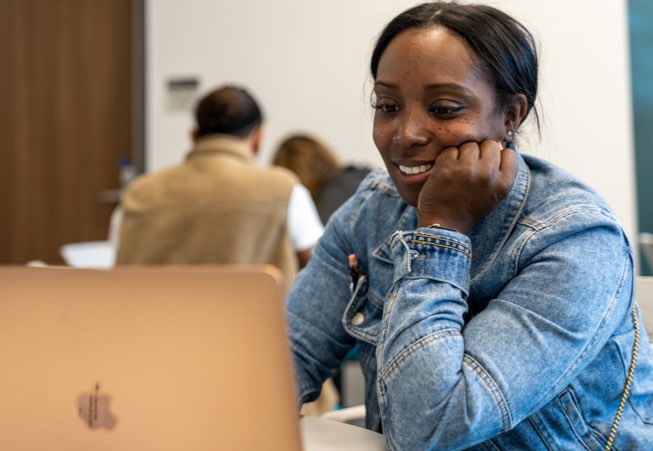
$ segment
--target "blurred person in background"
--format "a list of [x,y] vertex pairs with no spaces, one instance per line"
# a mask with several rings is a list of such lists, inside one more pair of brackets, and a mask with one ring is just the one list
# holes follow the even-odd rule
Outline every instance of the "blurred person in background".
[[282,271],[289,286],[298,269],[305,265],[323,229],[310,195],[292,172],[281,168],[268,168],[257,165],[255,159],[263,138],[263,115],[257,101],[242,87],[227,85],[211,91],[197,103],[195,111],[195,126],[191,134],[192,148],[187,154],[184,162],[167,169],[138,177],[130,184],[122,198],[118,234],[113,238],[118,248],[116,264],[272,264]]
[[325,225],[333,212],[339,208],[347,199],[353,195],[363,178],[370,172],[370,168],[351,165],[343,165],[338,159],[335,153],[325,144],[316,138],[305,134],[294,134],[283,140],[276,149],[272,162],[275,165],[289,169],[297,175],[300,181],[309,191],[316,205],[321,220]]

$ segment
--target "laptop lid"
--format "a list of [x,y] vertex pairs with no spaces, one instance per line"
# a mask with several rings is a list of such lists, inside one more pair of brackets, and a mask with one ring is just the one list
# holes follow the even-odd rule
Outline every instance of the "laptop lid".
[[0,267],[0,360],[0,449],[129,450],[298,450],[301,446],[295,392],[285,326],[279,274],[273,267],[125,267],[109,270],[12,267]]

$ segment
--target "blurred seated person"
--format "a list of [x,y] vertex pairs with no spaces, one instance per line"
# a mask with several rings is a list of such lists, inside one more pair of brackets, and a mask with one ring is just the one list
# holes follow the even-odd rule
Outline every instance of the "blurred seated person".
[[118,248],[116,264],[271,264],[283,271],[288,287],[299,268],[307,263],[312,249],[324,230],[309,193],[292,172],[282,168],[268,168],[257,165],[255,159],[263,138],[263,115],[257,102],[245,89],[235,86],[224,86],[210,92],[198,102],[195,111],[196,124],[190,136],[193,146],[182,163],[162,171],[140,176],[129,185],[122,199],[119,237],[115,238]]
[[308,189],[315,203],[321,220],[325,224],[332,213],[340,207],[347,199],[353,195],[363,178],[370,172],[370,168],[341,164],[333,151],[326,145],[315,138],[302,134],[295,134],[284,139],[275,151],[272,164],[287,168],[294,172],[299,178],[300,182]]

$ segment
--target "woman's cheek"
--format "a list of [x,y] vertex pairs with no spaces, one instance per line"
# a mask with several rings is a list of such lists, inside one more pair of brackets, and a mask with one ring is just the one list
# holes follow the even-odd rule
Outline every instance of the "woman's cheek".
[[373,129],[373,141],[378,150],[379,150],[382,154],[385,147],[384,142],[384,137],[385,135],[379,126],[375,125]]

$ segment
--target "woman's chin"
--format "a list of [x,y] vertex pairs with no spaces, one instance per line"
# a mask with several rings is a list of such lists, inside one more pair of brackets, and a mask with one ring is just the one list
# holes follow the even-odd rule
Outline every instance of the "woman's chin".
[[420,192],[423,185],[416,186],[416,185],[407,186],[401,185],[397,186],[397,190],[400,196],[405,203],[416,208],[417,208],[419,199]]
[[398,191],[403,200],[409,205],[417,208],[419,195],[423,187],[430,175],[431,171],[428,171],[417,174],[406,174],[400,171],[396,171],[393,175],[393,180]]

